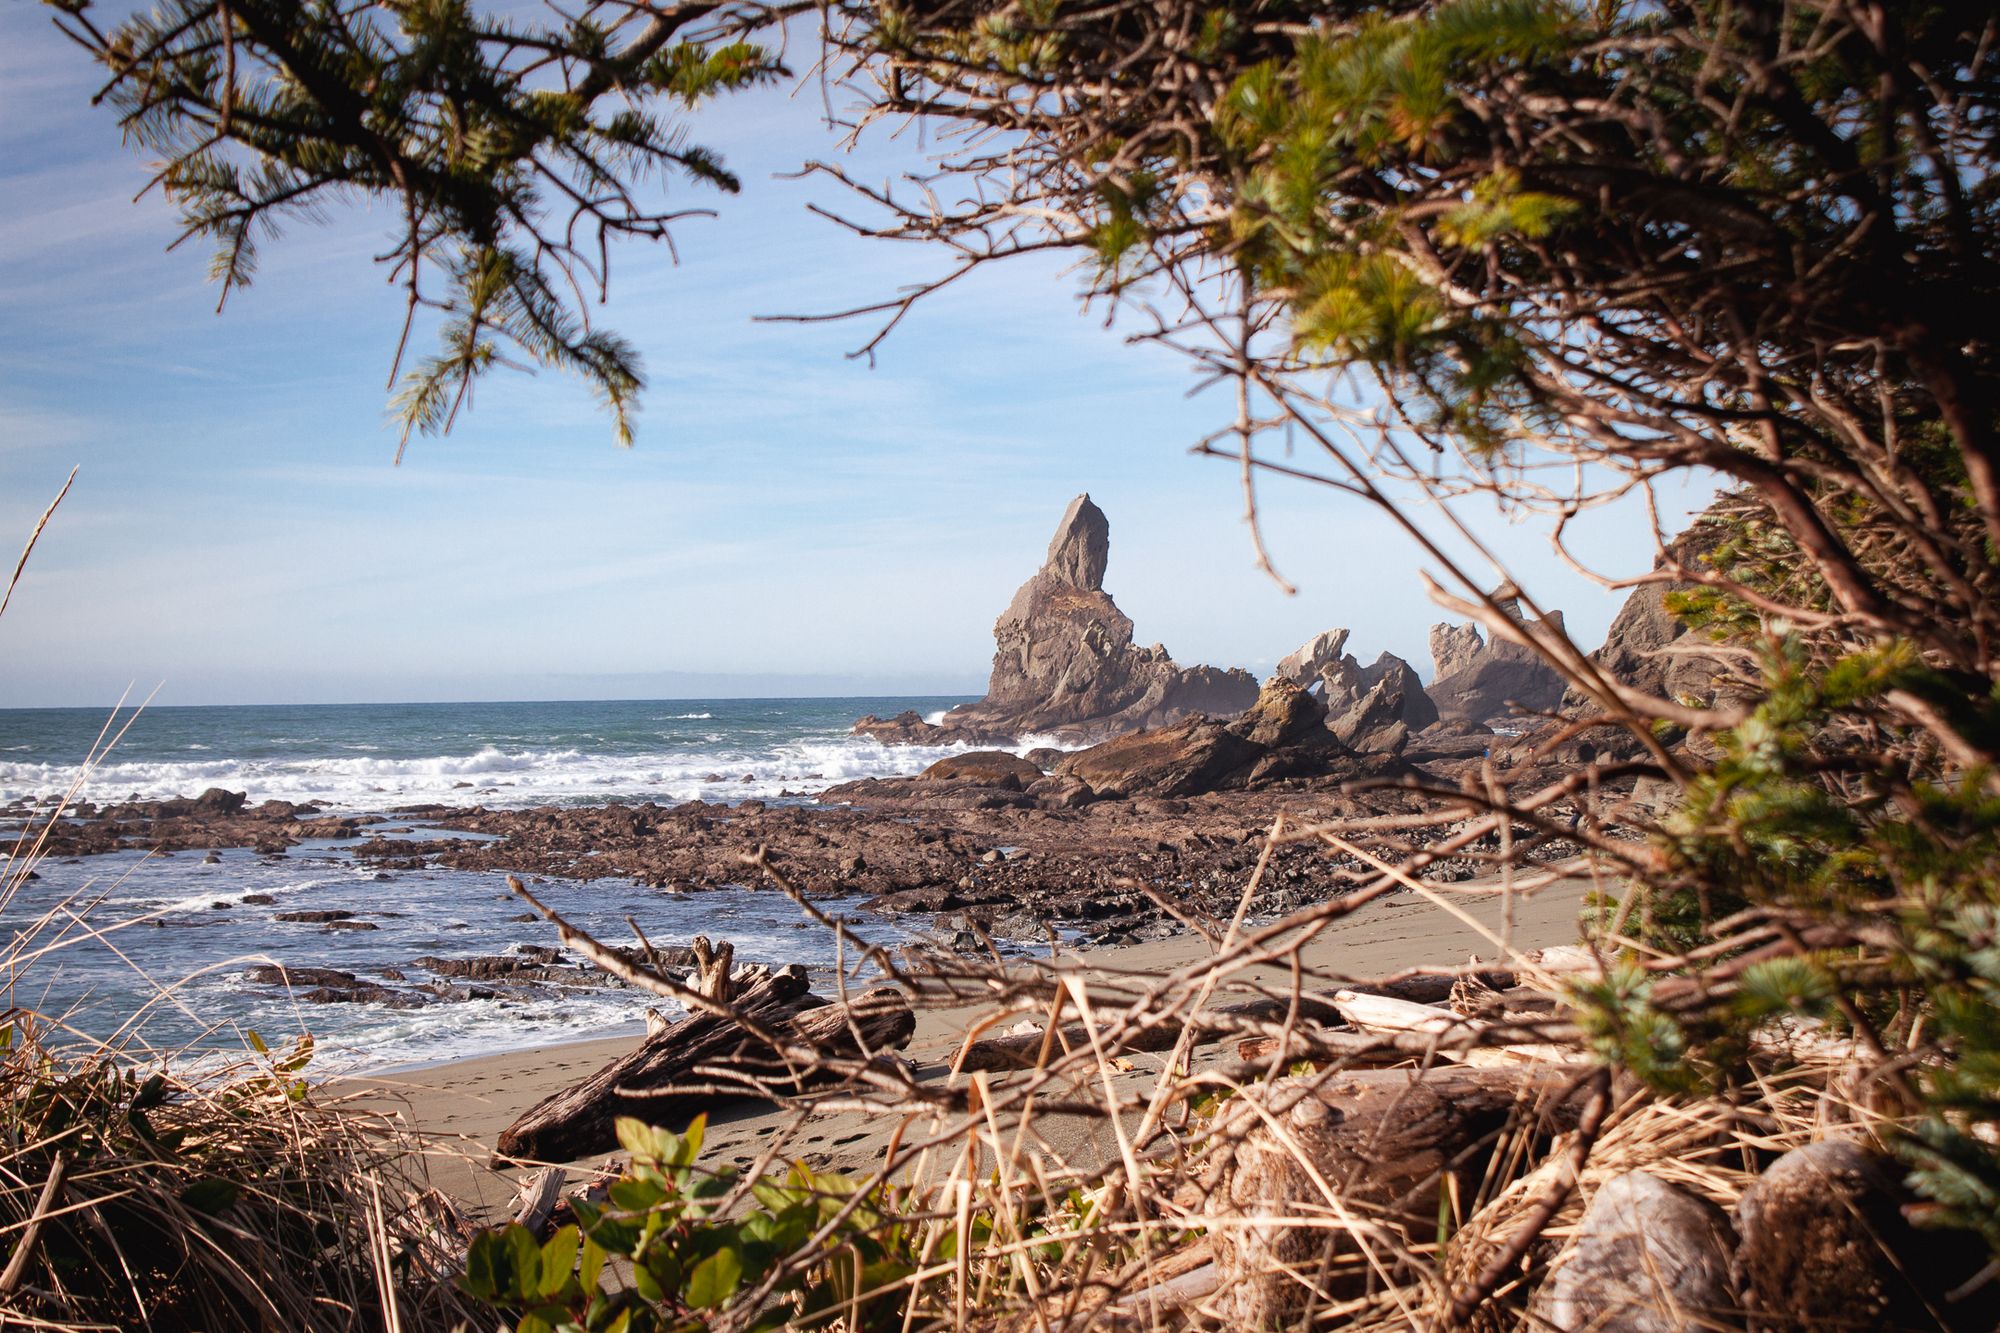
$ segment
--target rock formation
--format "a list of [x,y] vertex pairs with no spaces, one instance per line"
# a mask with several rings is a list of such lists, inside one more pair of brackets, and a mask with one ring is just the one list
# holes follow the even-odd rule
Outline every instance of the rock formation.
[[1179,797],[1214,791],[1260,787],[1286,779],[1322,777],[1337,768],[1355,768],[1355,757],[1327,730],[1325,705],[1296,683],[1276,675],[1263,688],[1252,708],[1228,724],[1197,715],[1174,725],[1121,736],[1066,757],[1058,767],[1059,774],[1081,780],[1097,797],[1129,797],[1140,794],[1162,797]]
[[[1437,673],[1427,691],[1443,720],[1486,723],[1526,712],[1553,710],[1564,699],[1565,679],[1530,649],[1502,638],[1487,642],[1475,625],[1439,625],[1432,627],[1430,641]],[[1518,622],[1526,623],[1516,599],[1501,598],[1500,607]],[[1559,632],[1563,624],[1560,611],[1549,615],[1550,628]]]
[[1438,721],[1438,712],[1412,668],[1403,660],[1385,652],[1368,668],[1344,651],[1349,631],[1335,628],[1319,635],[1278,663],[1277,677],[1317,691],[1328,712],[1327,726],[1346,748],[1367,753],[1400,754],[1412,734]]
[[1339,672],[1343,663],[1351,663],[1355,660],[1343,652],[1351,631],[1345,628],[1334,628],[1322,632],[1278,662],[1275,675],[1309,688],[1312,680],[1324,678],[1329,672]]
[[1084,742],[1169,723],[1193,713],[1230,717],[1257,699],[1257,682],[1247,672],[1202,666],[1180,668],[1162,646],[1134,647],[1132,624],[1101,586],[1108,556],[1109,521],[1086,494],[1072,501],[1053,536],[1043,567],[1021,587],[995,625],[996,651],[986,697],[951,711],[936,728],[865,719],[856,729],[884,740],[921,739],[931,742],[960,739],[981,743],[1038,732]]
[[[1690,637],[1686,627],[1665,605],[1668,594],[1689,589],[1693,584],[1655,582],[1640,585],[1630,594],[1610,626],[1604,645],[1589,657],[1614,680],[1655,697],[1707,703],[1714,699],[1721,659],[1701,651],[1701,640]],[[1671,542],[1655,566],[1656,571],[1671,562],[1688,567],[1718,544],[1722,530],[1700,519]],[[1590,706],[1588,698],[1572,687],[1561,702],[1564,713],[1578,712]]]

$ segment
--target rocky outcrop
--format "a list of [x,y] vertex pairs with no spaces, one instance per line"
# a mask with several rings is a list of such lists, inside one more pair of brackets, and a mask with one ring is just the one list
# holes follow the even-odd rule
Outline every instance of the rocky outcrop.
[[1331,671],[1338,671],[1342,663],[1354,660],[1343,651],[1351,632],[1344,627],[1324,631],[1279,661],[1275,670],[1277,676],[1308,687],[1313,680],[1322,678]]
[[[1667,597],[1695,586],[1684,582],[1651,582],[1639,585],[1627,598],[1608,630],[1605,643],[1589,657],[1615,681],[1655,697],[1704,704],[1714,701],[1722,658],[1702,651],[1703,641],[1689,634],[1687,626],[1666,607]],[[1655,564],[1656,572],[1672,565],[1692,566],[1719,543],[1723,531],[1704,517],[1672,541]],[[1577,713],[1591,707],[1590,699],[1572,687],[1562,699],[1562,712]]]
[[920,775],[922,779],[935,782],[973,782],[981,785],[1019,789],[1043,776],[1043,770],[1033,762],[1005,751],[972,751],[963,754],[951,756],[934,763]]
[[1109,524],[1102,511],[1084,494],[1072,501],[1056,530],[1042,568],[1020,588],[995,625],[996,650],[986,697],[947,713],[938,726],[866,719],[856,728],[885,741],[911,739],[940,744],[959,739],[985,744],[1029,734],[1047,734],[1081,742],[1169,724],[1192,713],[1229,717],[1248,707],[1257,698],[1257,681],[1244,671],[1178,666],[1163,646],[1135,647],[1132,624],[1102,587],[1108,554]]
[[1407,661],[1384,651],[1374,663],[1362,669],[1362,680],[1370,689],[1385,683],[1401,697],[1400,717],[1413,733],[1433,725],[1440,719],[1439,710],[1412,666]]
[[1325,704],[1296,683],[1276,675],[1263,688],[1254,706],[1233,722],[1223,723],[1197,716],[1168,727],[1121,736],[1066,757],[1057,771],[1084,782],[1099,797],[1178,797],[1218,791],[1260,787],[1293,778],[1312,778],[1355,767],[1355,757],[1327,730]]
[[1479,629],[1471,624],[1437,624],[1429,631],[1429,646],[1433,659],[1436,678],[1443,679],[1460,673],[1473,665],[1483,652],[1485,645]]
[[[1566,686],[1564,678],[1531,649],[1504,639],[1486,640],[1474,625],[1434,625],[1430,638],[1436,673],[1428,692],[1443,719],[1487,723],[1525,713],[1553,711],[1562,701]],[[1519,623],[1527,624],[1516,599],[1500,597],[1500,607]],[[1551,612],[1545,632],[1561,632],[1561,612]]]
[[1198,716],[1167,727],[1128,734],[1076,753],[1064,760],[1059,772],[1078,779],[1100,796],[1129,797],[1143,794],[1161,797],[1178,797],[1222,789],[1249,771],[1266,750],[1217,722]]
[[1400,754],[1412,734],[1438,721],[1437,709],[1409,664],[1385,651],[1372,666],[1364,667],[1344,649],[1350,633],[1344,628],[1325,631],[1279,662],[1276,676],[1317,692],[1328,713],[1327,726],[1346,748],[1367,753]]
[[1349,748],[1370,753],[1401,754],[1408,742],[1412,730],[1404,718],[1405,686],[1399,681],[1384,677],[1355,695],[1337,712],[1330,711],[1327,725],[1332,734]]
[[301,842],[316,839],[354,839],[364,827],[384,822],[380,816],[322,815],[316,806],[273,800],[250,806],[244,793],[211,788],[200,796],[126,802],[100,807],[78,802],[65,808],[66,817],[12,840],[0,833],[0,856],[33,852],[38,856],[68,857],[137,849],[163,855],[184,851],[248,847],[265,854],[277,854]]
[[950,729],[927,721],[914,710],[905,710],[889,718],[868,714],[857,720],[851,729],[854,735],[867,737],[890,745],[947,745],[957,743],[985,744],[1009,738],[987,736],[972,730]]

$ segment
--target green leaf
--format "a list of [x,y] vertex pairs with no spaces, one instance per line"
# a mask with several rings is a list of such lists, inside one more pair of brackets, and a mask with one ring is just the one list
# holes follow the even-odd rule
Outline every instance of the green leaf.
[[587,1297],[596,1291],[607,1257],[607,1251],[592,1237],[585,1237],[581,1249],[581,1261],[578,1271],[578,1280]]
[[619,1142],[636,1162],[658,1165],[673,1165],[683,1149],[682,1138],[668,1131],[649,1125],[635,1117],[621,1116],[615,1120],[616,1135]]
[[253,1051],[260,1055],[265,1055],[269,1053],[269,1047],[257,1031],[249,1028],[246,1032],[246,1039]]
[[500,1296],[505,1274],[510,1270],[498,1232],[487,1231],[475,1237],[468,1250],[465,1268],[460,1280],[460,1287],[478,1300],[491,1301]]
[[582,1239],[580,1229],[574,1225],[567,1225],[558,1229],[542,1248],[540,1260],[540,1295],[552,1298],[566,1286],[574,1269]]
[[761,1179],[752,1183],[752,1193],[758,1202],[774,1213],[803,1201],[806,1195],[803,1191],[788,1189],[769,1180]]
[[706,1112],[696,1116],[679,1137],[679,1150],[670,1164],[682,1167],[691,1166],[697,1158],[705,1138]]
[[502,1234],[513,1268],[514,1277],[513,1290],[524,1298],[530,1298],[539,1292],[541,1273],[541,1248],[532,1232],[522,1225],[510,1224]]
[[611,1202],[618,1207],[630,1212],[645,1212],[662,1203],[667,1198],[667,1191],[658,1183],[648,1180],[627,1178],[615,1182],[609,1187],[608,1194]]
[[197,1181],[182,1190],[179,1197],[182,1203],[195,1211],[208,1214],[215,1214],[234,1204],[240,1196],[241,1188],[236,1182],[217,1177],[208,1177]]
[[697,1265],[690,1276],[686,1298],[689,1305],[697,1309],[712,1309],[720,1307],[734,1294],[741,1280],[742,1268],[739,1256],[734,1249],[721,1249]]

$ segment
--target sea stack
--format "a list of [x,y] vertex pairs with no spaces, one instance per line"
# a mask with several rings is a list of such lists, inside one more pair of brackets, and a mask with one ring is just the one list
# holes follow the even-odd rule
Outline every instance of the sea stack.
[[1316,692],[1327,712],[1327,727],[1347,748],[1366,753],[1401,754],[1411,736],[1438,721],[1438,711],[1412,668],[1400,658],[1384,651],[1373,665],[1365,667],[1344,650],[1349,637],[1348,629],[1336,628],[1321,633],[1279,662],[1276,674],[1280,678]]
[[[1554,710],[1564,697],[1565,679],[1532,649],[1502,638],[1487,641],[1476,626],[1440,624],[1431,628],[1430,639],[1436,674],[1427,691],[1443,720],[1484,724],[1516,716]],[[1549,612],[1547,628],[1528,623],[1515,597],[1496,593],[1499,608],[1531,634],[1562,633],[1562,612]]]
[[986,697],[948,712],[937,727],[922,725],[923,735],[899,720],[862,719],[855,730],[890,740],[987,742],[1040,734],[1080,744],[1170,722],[1196,712],[1218,717],[1238,715],[1258,699],[1258,682],[1244,670],[1178,666],[1163,646],[1134,647],[1133,624],[1102,587],[1109,554],[1109,522],[1086,493],[1072,500],[1057,526],[1041,568],[1021,586],[995,625],[996,648]]

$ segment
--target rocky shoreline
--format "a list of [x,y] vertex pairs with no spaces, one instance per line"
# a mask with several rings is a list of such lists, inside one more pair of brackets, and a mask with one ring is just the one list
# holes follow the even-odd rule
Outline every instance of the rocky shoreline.
[[[971,953],[1062,941],[1096,948],[1162,939],[1235,914],[1274,824],[1434,814],[1470,785],[1558,773],[1588,755],[1564,732],[1562,680],[1528,650],[1461,624],[1432,631],[1436,676],[1427,687],[1408,664],[1386,652],[1366,666],[1348,651],[1348,631],[1327,630],[1284,658],[1260,689],[1244,672],[1175,665],[1163,647],[1134,648],[1131,625],[1103,589],[1109,523],[1085,495],[1064,513],[1044,562],[999,620],[989,695],[928,722],[913,713],[858,721],[854,732],[880,740],[973,746],[908,776],[846,782],[787,801],[613,802],[516,808],[422,804],[356,814],[214,788],[195,797],[66,807],[51,823],[46,799],[0,809],[0,847],[59,859],[138,850],[157,857],[238,847],[274,859],[314,845],[386,877],[424,869],[628,883],[673,893],[759,885],[758,853],[808,896],[847,901],[945,949]],[[502,955],[424,958],[367,974],[324,967],[250,979],[300,988],[309,1001],[410,1006],[603,982],[554,956],[522,945]],[[1374,868],[1312,840],[1273,842],[1248,914],[1273,918],[1376,877]],[[1664,658],[1677,630],[1654,589],[1635,593],[1596,660],[1620,676],[1672,669],[1691,690],[1703,683],[1697,658]],[[1559,832],[1578,812],[1557,802],[1539,830],[1516,830],[1514,854],[1552,863],[1580,850]],[[1468,880],[1488,867],[1477,846],[1418,866],[1435,883]],[[274,919],[317,922],[327,932],[374,930],[339,903]],[[1412,818],[1433,841],[1461,826]],[[1041,733],[1081,748],[1024,747]]]

